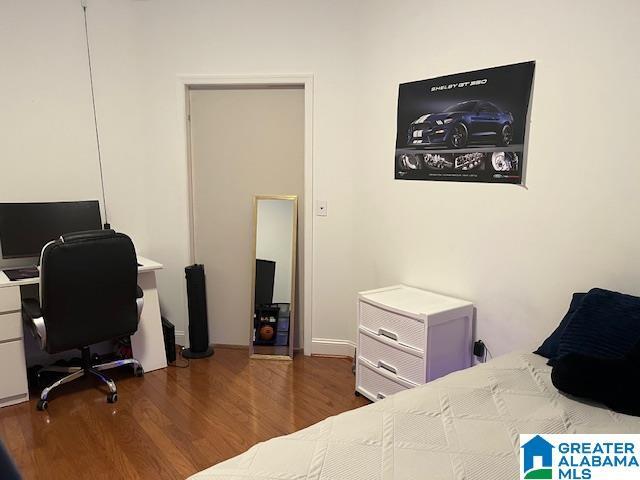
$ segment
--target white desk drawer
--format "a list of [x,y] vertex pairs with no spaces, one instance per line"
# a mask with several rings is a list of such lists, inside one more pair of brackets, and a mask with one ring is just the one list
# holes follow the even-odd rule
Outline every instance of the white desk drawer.
[[0,289],[0,313],[20,311],[21,307],[21,302],[20,289],[18,286],[1,288]]
[[396,342],[387,338],[368,331],[361,326],[359,334],[359,355],[378,367],[384,369],[397,376],[415,383],[421,384],[425,382],[424,367],[424,362],[421,351],[400,345]]
[[388,396],[413,387],[416,385],[398,378],[388,373],[369,364],[365,359],[358,358],[358,378],[359,382],[356,388],[365,396],[374,401],[386,398]]
[[370,330],[376,333],[390,338],[402,344],[410,346],[417,349],[422,350],[425,344],[425,330],[424,323],[416,319],[388,311],[363,301],[360,301],[360,324]]
[[0,342],[11,340],[21,339],[23,335],[21,312],[15,312],[13,313],[0,314]]
[[2,365],[2,379],[0,382],[0,401],[8,397],[13,397],[21,395],[26,395],[28,391],[23,340],[3,343],[0,344],[0,365]]

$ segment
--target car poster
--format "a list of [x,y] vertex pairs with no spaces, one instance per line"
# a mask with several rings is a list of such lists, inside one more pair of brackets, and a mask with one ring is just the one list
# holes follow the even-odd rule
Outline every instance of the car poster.
[[395,161],[395,179],[523,184],[525,141],[528,125],[528,114],[535,62],[527,62],[400,84],[399,88]]

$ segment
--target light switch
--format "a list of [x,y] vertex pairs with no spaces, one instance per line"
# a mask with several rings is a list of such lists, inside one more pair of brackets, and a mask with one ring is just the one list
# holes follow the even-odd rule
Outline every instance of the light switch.
[[316,203],[316,215],[319,216],[327,216],[327,201],[323,200],[318,200]]

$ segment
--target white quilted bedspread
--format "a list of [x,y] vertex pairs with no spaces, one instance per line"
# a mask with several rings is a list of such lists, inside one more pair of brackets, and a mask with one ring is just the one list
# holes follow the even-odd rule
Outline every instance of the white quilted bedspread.
[[552,385],[546,359],[530,353],[512,353],[475,367],[452,374],[423,386],[399,393],[377,403],[332,417],[291,435],[276,438],[256,445],[243,454],[194,475],[193,480],[237,480],[260,479],[296,480],[300,479],[329,480],[417,479],[426,480],[511,480],[519,478],[519,433],[640,433],[640,418],[618,414],[600,406],[587,404],[562,396]]

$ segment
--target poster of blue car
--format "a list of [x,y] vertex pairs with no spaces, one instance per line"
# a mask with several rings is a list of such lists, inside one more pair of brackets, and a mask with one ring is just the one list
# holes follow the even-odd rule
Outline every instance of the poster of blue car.
[[527,136],[529,107],[535,66],[535,61],[526,62],[400,84],[398,98],[397,131],[394,168],[395,179],[522,184],[524,177],[525,143]]

